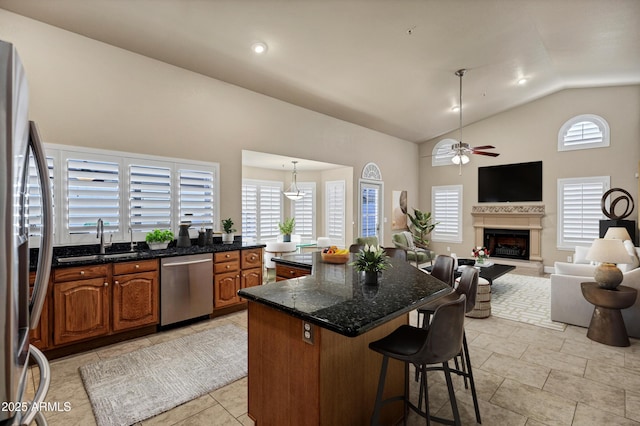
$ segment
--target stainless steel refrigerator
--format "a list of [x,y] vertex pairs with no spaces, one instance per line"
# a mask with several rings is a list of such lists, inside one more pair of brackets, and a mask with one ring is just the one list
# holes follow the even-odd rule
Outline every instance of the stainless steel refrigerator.
[[[26,77],[19,57],[13,45],[0,40],[0,347],[0,426],[29,424],[34,419],[38,425],[46,425],[44,414],[47,405],[43,403],[48,389],[50,377],[48,360],[39,350],[29,344],[29,330],[35,328],[38,324],[48,285],[52,250],[52,202],[47,165],[43,149],[35,124],[28,120],[28,89]],[[42,237],[39,249],[36,276],[33,292],[30,297],[29,278],[29,229],[27,216],[29,160],[31,154],[37,164],[42,202]],[[33,401],[24,401],[30,358],[40,367],[40,380]]]

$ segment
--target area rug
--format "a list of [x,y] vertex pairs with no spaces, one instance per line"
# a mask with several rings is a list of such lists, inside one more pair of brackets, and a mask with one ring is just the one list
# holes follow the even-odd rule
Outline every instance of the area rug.
[[550,279],[541,277],[520,275],[509,273],[493,281],[491,288],[491,312],[494,316],[560,331],[565,331],[566,324],[550,320]]
[[239,326],[228,324],[191,335],[155,345],[126,354],[86,365],[80,368],[80,373],[91,402],[98,426],[127,426],[156,415],[224,386],[247,375],[247,331]]

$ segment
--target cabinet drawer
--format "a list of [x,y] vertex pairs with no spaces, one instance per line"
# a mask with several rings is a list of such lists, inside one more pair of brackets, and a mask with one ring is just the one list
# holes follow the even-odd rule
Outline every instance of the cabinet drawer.
[[106,264],[101,265],[91,265],[74,267],[64,268],[57,268],[53,270],[53,278],[55,282],[68,281],[101,277],[105,277],[110,266]]
[[224,262],[231,261],[236,260],[234,261],[239,261],[240,257],[240,252],[237,250],[233,251],[230,251],[214,253],[214,262]]
[[118,275],[134,273],[140,272],[155,271],[158,269],[158,263],[157,259],[152,259],[148,260],[134,261],[129,262],[113,263],[113,274]]
[[312,272],[310,270],[283,265],[277,264],[276,267],[276,273],[277,277],[279,277],[287,279],[299,277],[308,275]]
[[242,269],[247,269],[254,268],[262,266],[262,249],[258,248],[259,249],[254,249],[242,250],[242,260],[241,265]]
[[218,263],[214,263],[214,273],[216,274],[228,272],[234,272],[239,270],[240,264],[239,259],[235,259],[237,260]]

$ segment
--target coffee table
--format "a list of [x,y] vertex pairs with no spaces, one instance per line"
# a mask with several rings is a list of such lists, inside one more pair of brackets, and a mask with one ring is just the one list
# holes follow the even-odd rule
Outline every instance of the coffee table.
[[[494,263],[490,266],[486,266],[478,267],[479,271],[479,277],[486,279],[491,285],[494,280],[502,276],[515,269],[515,266]],[[460,268],[466,267],[461,265],[455,273],[456,278],[460,277],[462,273]],[[431,273],[431,266],[426,267],[424,269]]]

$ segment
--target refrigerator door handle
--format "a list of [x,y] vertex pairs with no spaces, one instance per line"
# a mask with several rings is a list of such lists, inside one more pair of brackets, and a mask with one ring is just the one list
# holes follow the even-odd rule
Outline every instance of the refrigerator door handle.
[[31,344],[29,349],[31,357],[35,360],[39,368],[40,374],[39,385],[36,391],[28,413],[20,421],[21,425],[30,425],[35,418],[37,425],[46,425],[47,423],[42,414],[41,410],[39,409],[40,403],[44,402],[50,385],[51,376],[51,372],[49,364],[46,358],[42,352],[32,345]]
[[36,328],[39,322],[42,309],[47,291],[52,260],[53,242],[53,222],[52,199],[47,162],[43,146],[40,140],[38,131],[35,122],[29,121],[29,144],[32,150],[36,164],[39,178],[42,203],[42,232],[41,245],[38,251],[38,258],[35,283],[32,297],[29,304],[30,318],[30,322],[29,327],[32,329]]

